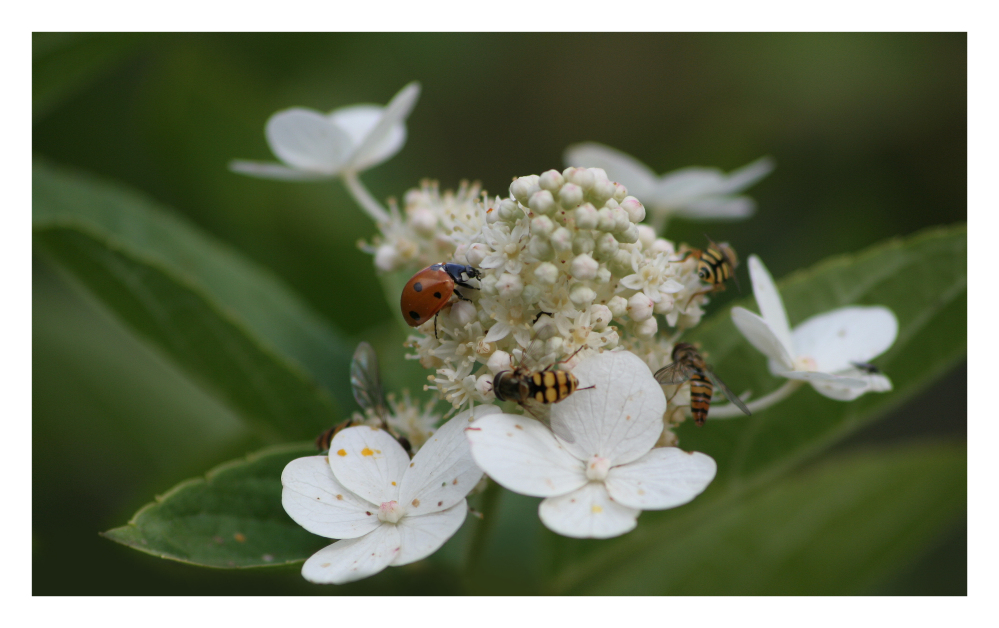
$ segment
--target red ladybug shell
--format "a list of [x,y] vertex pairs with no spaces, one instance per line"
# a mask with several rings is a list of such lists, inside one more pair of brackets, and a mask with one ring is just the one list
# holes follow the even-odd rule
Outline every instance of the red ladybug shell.
[[401,308],[404,319],[411,327],[416,327],[430,320],[447,304],[454,290],[455,281],[448,273],[437,265],[433,265],[422,270],[415,274],[404,287],[401,298]]

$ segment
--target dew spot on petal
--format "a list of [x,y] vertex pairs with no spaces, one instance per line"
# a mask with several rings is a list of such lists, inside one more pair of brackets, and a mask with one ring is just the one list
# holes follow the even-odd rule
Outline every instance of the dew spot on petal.
[[458,484],[458,480],[459,479],[455,478],[452,483],[452,485],[456,485]]
[[336,497],[336,499],[342,501],[343,499],[343,495],[341,494],[337,494]]
[[595,514],[603,511],[602,507],[598,505],[595,504],[591,506],[591,512]]
[[322,568],[326,568],[330,567],[331,563],[324,563],[320,565]]
[[442,503],[444,502],[440,501],[439,501],[437,505],[438,505],[438,507],[442,506]]
[[367,516],[371,516],[373,514],[369,511],[365,511]]
[[523,430],[522,426],[518,424],[515,424],[515,428],[519,430]]
[[415,507],[419,507],[420,503],[419,499],[413,499],[412,504]]

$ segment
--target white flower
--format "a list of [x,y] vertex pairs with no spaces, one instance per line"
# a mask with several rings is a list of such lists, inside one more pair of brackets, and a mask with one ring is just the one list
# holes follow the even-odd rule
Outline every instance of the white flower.
[[694,167],[686,168],[660,176],[631,156],[609,147],[595,143],[584,143],[571,146],[565,151],[565,162],[569,165],[602,168],[610,179],[621,183],[650,210],[653,225],[658,232],[668,217],[682,217],[690,219],[737,219],[750,216],[755,211],[755,202],[748,197],[735,195],[758,181],[772,171],[774,164],[769,158],[761,158],[726,175],[718,169]]
[[265,132],[268,143],[272,151],[283,164],[237,160],[230,163],[230,170],[252,176],[290,180],[306,180],[328,178],[347,173],[356,173],[376,165],[390,158],[402,148],[406,139],[405,121],[415,104],[420,92],[420,83],[414,82],[407,85],[384,107],[373,105],[358,105],[340,108],[326,114],[306,108],[296,107],[277,112],[267,122]]
[[[340,584],[370,576],[389,566],[405,565],[429,556],[457,531],[465,519],[467,508],[465,497],[476,485],[482,474],[472,459],[463,431],[472,418],[471,411],[460,414],[438,429],[412,460],[387,432],[374,427],[356,427],[344,429],[333,438],[329,455],[300,458],[288,463],[282,474],[282,505],[291,518],[311,533],[340,540],[311,556],[303,566],[302,575],[311,582]],[[492,406],[475,407],[475,419],[500,410]]]
[[493,414],[477,420],[466,431],[475,461],[495,481],[514,492],[543,498],[538,513],[545,526],[562,535],[583,538],[610,538],[633,530],[641,510],[658,510],[684,505],[704,490],[714,477],[717,468],[712,458],[700,453],[689,453],[673,447],[652,449],[662,433],[666,398],[647,365],[631,352],[605,352],[582,362],[572,370],[582,386],[595,385],[591,390],[579,390],[551,408],[551,420],[561,434],[563,429],[574,437],[574,442],[566,443],[537,421],[519,415]]
[[866,363],[889,349],[897,337],[898,323],[892,311],[882,306],[845,307],[813,316],[791,330],[783,303],[771,276],[759,258],[754,255],[747,260],[754,293],[762,317],[740,307],[732,308],[732,319],[736,326],[753,346],[769,357],[770,372],[777,376],[808,381],[821,394],[837,400],[850,401],[869,391],[882,392],[891,390],[891,381],[882,374],[871,374],[857,368],[856,364]]
[[667,254],[663,253],[650,260],[643,260],[634,264],[635,273],[622,278],[620,283],[622,287],[620,289],[640,290],[655,303],[662,301],[662,293],[670,294],[680,292],[685,286],[668,275],[675,272],[670,266]]

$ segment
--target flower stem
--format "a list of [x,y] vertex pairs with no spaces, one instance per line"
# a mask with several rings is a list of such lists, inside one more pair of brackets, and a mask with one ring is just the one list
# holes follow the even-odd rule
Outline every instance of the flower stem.
[[374,197],[373,197],[360,180],[357,173],[353,171],[347,171],[342,173],[341,177],[347,189],[358,204],[376,223],[383,223],[388,222],[390,218],[388,213]]
[[[753,401],[746,402],[746,406],[754,413],[772,406],[788,397],[800,387],[804,383],[799,380],[789,379],[784,385],[767,395]],[[711,419],[728,419],[746,416],[740,409],[733,404],[728,403],[721,405],[712,405],[708,418]]]
[[502,491],[501,487],[494,481],[490,479],[482,495],[479,511],[483,517],[474,527],[467,551],[464,568],[465,574],[471,574],[477,566],[485,550],[489,532],[495,523],[496,517],[495,507]]

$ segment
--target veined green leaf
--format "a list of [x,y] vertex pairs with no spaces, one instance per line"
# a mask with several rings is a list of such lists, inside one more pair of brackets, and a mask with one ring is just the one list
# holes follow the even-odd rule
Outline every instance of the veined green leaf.
[[280,434],[296,437],[311,437],[341,419],[336,400],[350,400],[348,367],[351,353],[332,328],[319,318],[284,283],[170,212],[133,193],[109,184],[36,163],[33,175],[33,221],[36,246],[86,288],[88,292],[239,415]]
[[285,465],[293,459],[316,454],[314,446],[302,443],[268,448],[239,460],[226,463],[208,472],[205,477],[183,482],[138,511],[128,524],[104,533],[107,538],[155,556],[209,567],[238,568],[286,564],[303,560],[332,541],[310,534],[286,515],[281,504],[281,473]]

